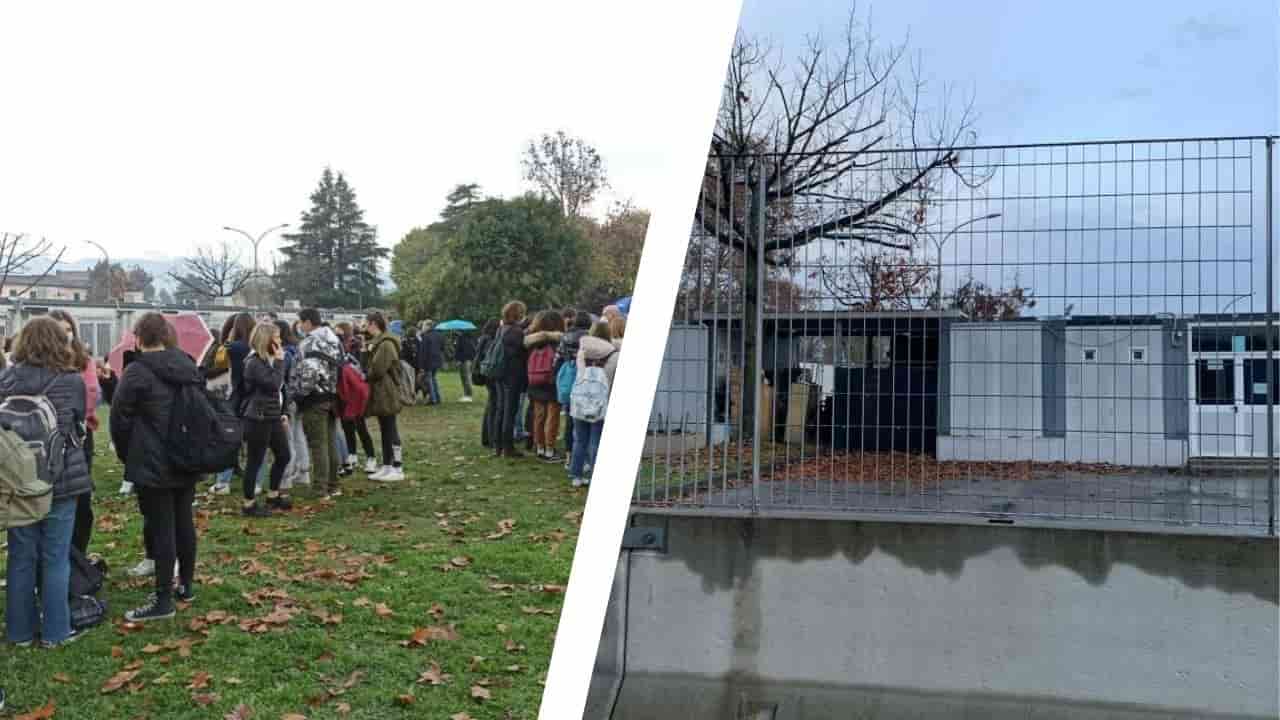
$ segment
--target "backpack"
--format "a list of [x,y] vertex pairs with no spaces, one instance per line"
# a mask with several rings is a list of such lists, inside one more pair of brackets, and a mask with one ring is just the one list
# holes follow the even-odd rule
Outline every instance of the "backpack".
[[171,384],[175,391],[171,408],[167,442],[167,457],[174,470],[180,474],[197,475],[220,472],[236,466],[243,437],[243,425],[240,419],[222,403],[212,401],[203,388],[196,384]]
[[562,363],[556,378],[557,394],[557,400],[561,406],[569,407],[571,403],[571,396],[577,375],[577,369],[576,362],[572,361],[567,361]]
[[56,378],[44,387],[39,395],[13,395],[0,402],[0,529],[23,527],[39,522],[48,515],[52,502],[54,481],[63,470],[66,437],[58,427],[56,410],[45,394]]
[[82,595],[69,597],[70,623],[74,631],[82,631],[102,624],[108,615],[109,610],[107,602],[91,595]]
[[364,416],[370,396],[370,388],[363,372],[355,362],[348,358],[341,363],[338,371],[337,394],[340,406],[339,417],[343,420],[355,420]]
[[407,361],[401,360],[398,368],[398,372],[393,375],[399,391],[400,398],[402,405],[409,406],[415,404],[416,398],[415,378],[416,374],[413,368]]
[[502,341],[501,329],[486,348],[484,357],[479,364],[481,373],[488,381],[497,379],[502,376],[506,358],[505,343]]
[[231,362],[230,355],[230,343],[223,343],[218,347],[213,356],[212,369],[217,372],[224,371],[229,371]]
[[616,350],[598,360],[586,361],[586,369],[575,378],[570,399],[570,414],[573,419],[594,423],[604,420],[608,404],[610,389],[608,377],[603,367]]
[[482,370],[481,365],[488,349],[488,342],[492,342],[490,338],[482,337],[477,348],[477,355],[478,361],[473,363],[471,369],[471,379],[473,384],[479,386],[488,386],[489,379]]
[[90,560],[73,544],[70,549],[70,559],[69,596],[73,598],[83,596],[95,596],[102,590],[107,572],[106,563],[100,559]]
[[549,344],[538,348],[530,353],[527,364],[528,378],[529,385],[533,387],[551,386],[555,382],[554,366],[556,358],[556,349]]

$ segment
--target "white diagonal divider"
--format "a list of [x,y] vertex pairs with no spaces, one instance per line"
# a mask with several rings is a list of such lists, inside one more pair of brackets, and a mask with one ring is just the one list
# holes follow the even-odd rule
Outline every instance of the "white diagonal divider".
[[[653,38],[652,72],[668,76],[649,101],[655,125],[653,137],[637,140],[670,179],[661,194],[644,200],[652,211],[623,346],[592,485],[587,500],[540,711],[541,720],[575,720],[582,718],[658,377],[714,123],[741,3],[737,0],[664,1],[644,4],[645,12],[669,18],[668,32]],[[621,21],[606,30],[623,34],[635,30]]]

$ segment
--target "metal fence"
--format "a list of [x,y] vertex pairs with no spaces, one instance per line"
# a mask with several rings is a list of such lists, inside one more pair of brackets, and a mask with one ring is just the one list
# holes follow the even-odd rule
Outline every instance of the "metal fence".
[[709,156],[635,494],[637,506],[742,513],[863,512],[1000,522],[1031,518],[1274,535],[1277,457],[1277,286],[1273,273],[1273,138],[1255,137]]

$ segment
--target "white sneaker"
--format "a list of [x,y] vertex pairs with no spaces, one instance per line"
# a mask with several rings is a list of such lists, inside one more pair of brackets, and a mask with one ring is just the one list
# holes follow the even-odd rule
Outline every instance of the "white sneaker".
[[473,398],[469,396],[463,396],[463,397],[459,399],[459,402],[465,403],[469,403],[473,402]]
[[230,484],[216,483],[210,488],[210,494],[219,495],[228,495],[230,492]]
[[119,495],[126,496],[134,493],[134,484],[126,481],[121,483],[119,490]]
[[369,478],[379,482],[396,482],[403,481],[405,477],[403,469],[390,466],[385,466],[377,473]]
[[367,474],[376,474],[380,468],[378,461],[374,458],[369,458],[366,462],[364,470]]
[[391,470],[390,466],[382,466],[375,472],[369,474],[367,479],[376,481],[380,480]]
[[154,560],[148,558],[143,560],[133,567],[128,570],[127,574],[132,577],[146,577],[153,576],[155,572],[155,564]]
[[571,478],[571,483],[574,488],[582,487],[585,483],[583,479],[574,477],[575,478]]

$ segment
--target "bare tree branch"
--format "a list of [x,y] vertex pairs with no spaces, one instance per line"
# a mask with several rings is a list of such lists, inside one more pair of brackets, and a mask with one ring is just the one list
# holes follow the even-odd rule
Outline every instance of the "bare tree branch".
[[224,242],[217,248],[200,247],[195,256],[184,259],[181,271],[168,273],[170,277],[190,294],[209,299],[232,297],[239,293],[257,277],[252,268],[247,268],[241,263],[239,254],[233,252],[228,244]]
[[[0,288],[9,287],[11,277],[21,275],[27,278],[19,289],[8,288],[15,291],[12,297],[24,297],[34,288],[38,286],[54,271],[66,253],[66,246],[61,246],[54,255],[55,244],[43,236],[38,241],[24,233],[1,232],[0,237]],[[45,261],[52,253],[54,257],[46,265]],[[44,269],[37,273],[33,271],[42,267]]]

